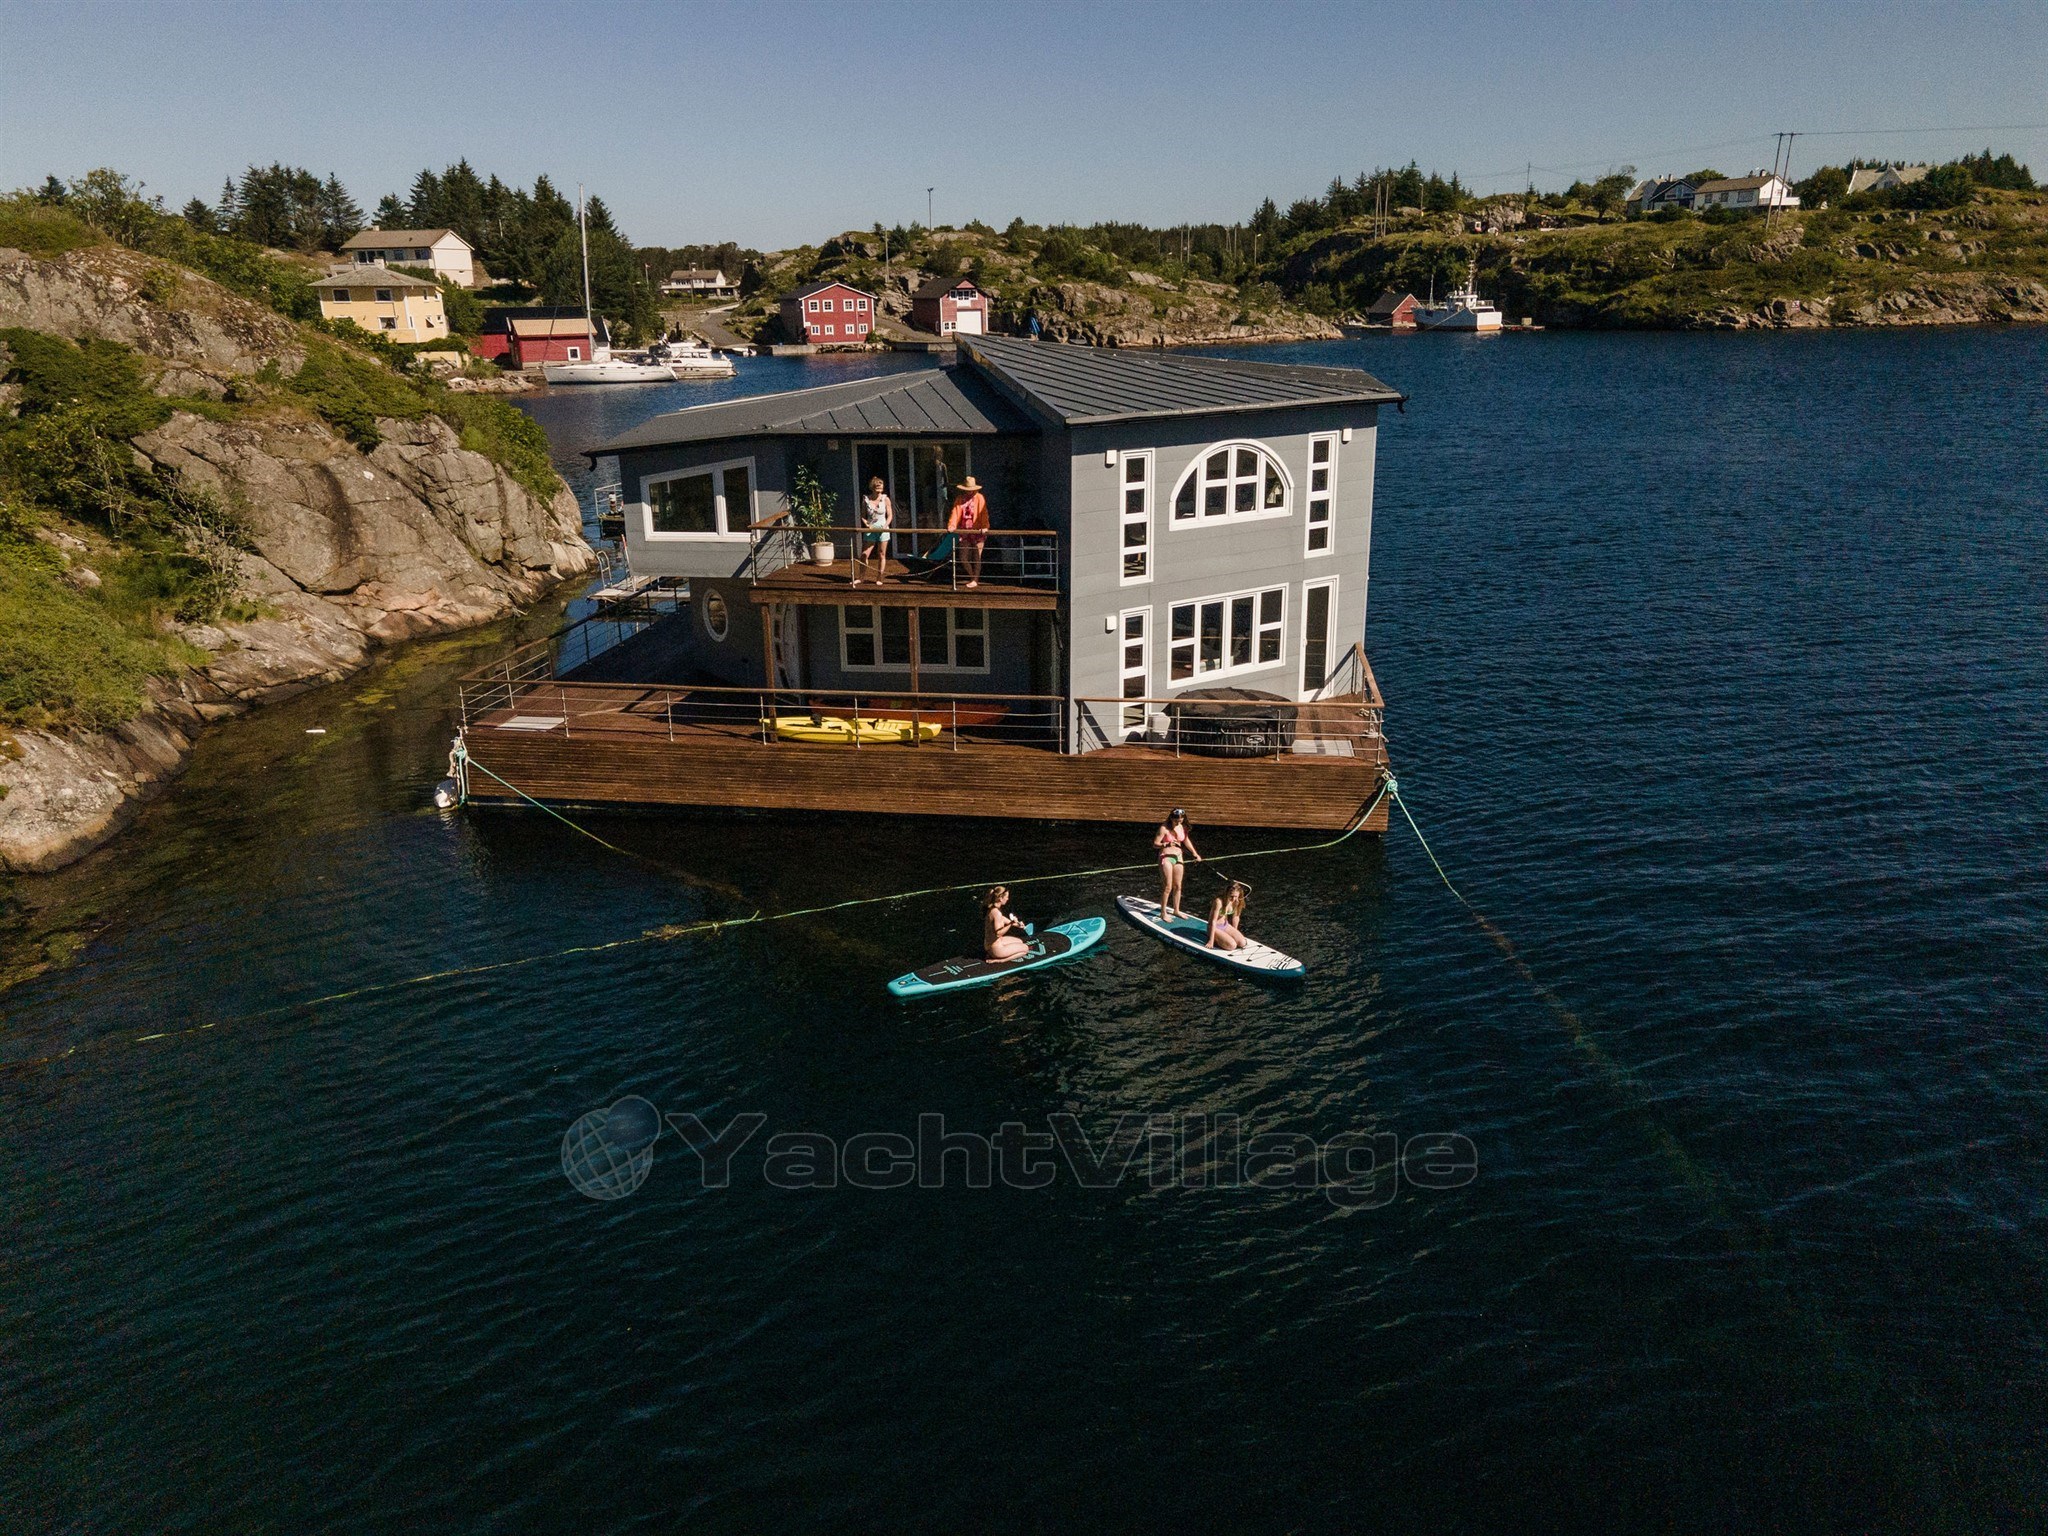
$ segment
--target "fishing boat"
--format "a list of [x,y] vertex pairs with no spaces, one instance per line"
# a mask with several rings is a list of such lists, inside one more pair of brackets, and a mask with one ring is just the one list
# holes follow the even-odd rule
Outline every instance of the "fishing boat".
[[1440,303],[1433,300],[1414,309],[1416,323],[1420,329],[1475,332],[1498,331],[1502,328],[1502,312],[1478,294],[1473,274],[1468,274],[1466,282]]

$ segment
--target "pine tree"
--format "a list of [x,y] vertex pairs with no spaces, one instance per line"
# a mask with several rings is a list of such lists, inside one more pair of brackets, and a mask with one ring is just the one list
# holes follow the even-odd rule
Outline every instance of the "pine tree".
[[453,229],[474,247],[480,244],[483,231],[485,186],[465,157],[444,172],[440,179],[440,194],[437,216],[433,223],[424,227],[445,227]]
[[191,227],[201,232],[211,234],[217,232],[216,217],[214,209],[199,198],[195,197],[187,202],[182,212],[182,216]]
[[364,227],[362,211],[335,174],[331,173],[321,188],[317,204],[323,244],[327,250],[338,251],[345,242]]
[[235,182],[231,176],[224,179],[218,203],[215,208],[215,226],[222,233],[232,232],[239,219],[240,204]]
[[618,231],[606,206],[597,195],[587,197],[585,215],[589,229],[593,235],[602,232],[618,236],[623,242],[624,238]]
[[396,193],[387,193],[380,199],[374,214],[375,227],[379,229],[394,229],[406,227],[410,216],[409,211],[404,201]]
[[411,193],[408,212],[410,227],[417,229],[442,227],[442,197],[440,180],[432,171],[424,169],[416,177]]

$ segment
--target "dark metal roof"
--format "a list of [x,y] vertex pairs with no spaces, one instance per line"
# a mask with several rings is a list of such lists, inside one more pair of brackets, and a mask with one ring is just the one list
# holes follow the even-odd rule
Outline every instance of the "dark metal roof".
[[921,298],[943,296],[963,287],[979,292],[978,287],[964,271],[951,274],[941,274],[930,277],[914,291],[913,297]]
[[1400,402],[1406,397],[1366,372],[1357,369],[1273,364],[1138,349],[1110,349],[991,336],[961,336],[958,341],[961,358],[986,373],[1020,405],[1047,422],[1068,426],[1143,418],[1214,414],[1312,404]]
[[795,391],[752,396],[665,413],[587,451],[587,456],[644,448],[767,435],[916,435],[981,436],[1035,431],[1037,424],[984,381],[963,369],[932,367]]

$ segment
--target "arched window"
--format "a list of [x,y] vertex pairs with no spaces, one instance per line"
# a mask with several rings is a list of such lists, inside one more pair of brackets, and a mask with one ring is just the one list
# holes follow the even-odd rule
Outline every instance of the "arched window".
[[1177,527],[1230,518],[1287,516],[1291,509],[1291,480],[1275,454],[1256,443],[1226,443],[1211,446],[1191,465],[1178,484],[1172,504],[1172,522]]

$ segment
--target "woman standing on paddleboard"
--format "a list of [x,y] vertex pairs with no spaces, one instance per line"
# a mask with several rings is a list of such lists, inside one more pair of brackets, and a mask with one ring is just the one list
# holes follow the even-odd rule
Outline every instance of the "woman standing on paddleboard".
[[1162,878],[1162,893],[1159,905],[1160,920],[1167,921],[1186,914],[1180,910],[1185,856],[1200,862],[1201,856],[1189,836],[1187,812],[1179,807],[1172,809],[1156,831],[1153,845],[1158,852]]

